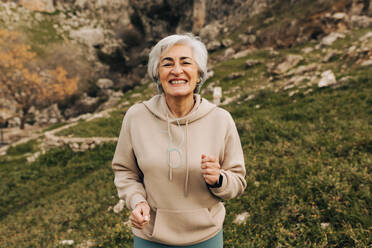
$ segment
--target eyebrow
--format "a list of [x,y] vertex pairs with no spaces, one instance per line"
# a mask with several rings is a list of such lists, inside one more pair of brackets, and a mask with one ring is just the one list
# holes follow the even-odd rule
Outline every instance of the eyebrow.
[[[162,59],[161,62],[166,61],[173,61],[175,60],[171,57],[166,57]],[[183,56],[184,57],[180,57],[180,60],[191,59],[191,57]]]

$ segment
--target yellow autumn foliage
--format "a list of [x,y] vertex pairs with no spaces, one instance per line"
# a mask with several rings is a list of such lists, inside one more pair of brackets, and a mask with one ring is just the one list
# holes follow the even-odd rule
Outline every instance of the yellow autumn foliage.
[[17,104],[24,117],[33,105],[37,108],[43,106],[62,100],[66,97],[72,95],[77,91],[79,79],[78,77],[69,77],[67,72],[62,66],[58,66],[54,69],[39,68],[36,54],[32,51],[30,46],[23,41],[20,33],[4,29],[0,29],[0,97],[11,97]]

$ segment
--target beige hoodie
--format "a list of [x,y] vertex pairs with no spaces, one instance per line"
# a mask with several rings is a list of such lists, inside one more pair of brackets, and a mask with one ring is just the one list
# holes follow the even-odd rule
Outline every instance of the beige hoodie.
[[[225,215],[225,207],[219,200],[232,198],[242,193],[246,187],[244,157],[238,133],[231,115],[226,111],[195,94],[196,102],[191,112],[186,116],[178,119],[173,116],[166,103],[164,95],[156,95],[149,100],[131,107],[127,112],[124,118],[112,165],[115,175],[114,181],[118,191],[119,198],[125,200],[128,207],[132,209],[141,201],[147,201],[151,209],[150,213],[151,219],[144,229],[140,230],[133,227],[133,233],[140,238],[169,245],[192,245],[206,240],[217,234],[222,227]],[[209,189],[201,173],[201,154],[212,155],[218,158],[223,178],[222,187]]]

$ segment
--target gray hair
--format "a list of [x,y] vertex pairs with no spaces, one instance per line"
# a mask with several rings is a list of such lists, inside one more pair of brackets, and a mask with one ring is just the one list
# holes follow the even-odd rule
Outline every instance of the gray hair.
[[159,82],[158,67],[161,55],[169,48],[177,44],[183,44],[188,46],[192,48],[194,58],[198,67],[198,70],[200,79],[200,83],[197,84],[195,91],[195,94],[199,92],[202,85],[207,79],[207,67],[208,53],[206,48],[204,44],[200,40],[200,38],[190,33],[184,34],[177,34],[168,36],[159,41],[152,49],[149,55],[148,68],[148,74],[152,80],[154,80],[156,83],[160,92],[164,92]]

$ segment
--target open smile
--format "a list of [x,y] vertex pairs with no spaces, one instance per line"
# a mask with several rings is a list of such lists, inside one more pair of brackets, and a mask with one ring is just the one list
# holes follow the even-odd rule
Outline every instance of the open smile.
[[188,82],[187,80],[183,79],[171,79],[173,80],[169,80],[169,83],[172,85],[178,85],[187,84]]

